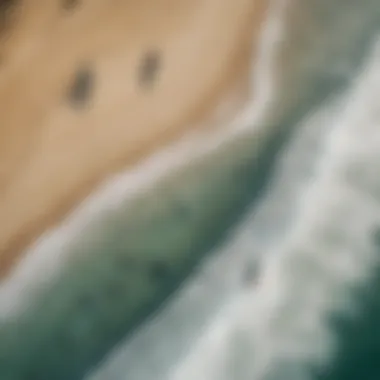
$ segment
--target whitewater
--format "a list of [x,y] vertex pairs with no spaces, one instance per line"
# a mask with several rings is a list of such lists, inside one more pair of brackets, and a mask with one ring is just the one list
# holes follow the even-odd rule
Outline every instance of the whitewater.
[[231,232],[224,243],[163,311],[133,337],[119,347],[86,380],[142,380],[159,379],[182,380],[253,380],[374,379],[380,375],[374,359],[379,355],[377,334],[370,319],[379,317],[376,289],[379,273],[380,217],[380,44],[375,42],[365,61],[361,74],[353,79],[349,90],[323,103],[319,110],[306,117],[300,124],[297,132],[280,157],[267,192],[263,198]]

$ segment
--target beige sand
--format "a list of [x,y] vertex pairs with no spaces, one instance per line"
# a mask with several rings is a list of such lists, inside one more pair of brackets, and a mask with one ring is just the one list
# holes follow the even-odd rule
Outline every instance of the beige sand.
[[[207,121],[217,106],[238,86],[243,101],[253,45],[257,38],[268,0],[131,0],[127,1],[107,0],[92,0],[71,11],[61,10],[59,1],[45,0],[27,0],[22,9],[15,9],[6,26],[0,48],[2,63],[0,73],[0,276],[4,278],[21,257],[23,250],[49,227],[57,223],[101,182],[114,172],[127,168],[197,125],[207,128]],[[67,97],[76,72],[87,65],[94,71],[94,82],[89,105],[82,107],[72,107]],[[139,66],[148,51],[159,51],[161,61],[157,76],[149,87],[138,83]]]

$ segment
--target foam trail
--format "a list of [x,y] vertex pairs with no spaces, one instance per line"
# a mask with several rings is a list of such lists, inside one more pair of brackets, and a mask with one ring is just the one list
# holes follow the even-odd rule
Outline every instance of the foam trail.
[[[232,293],[212,320],[211,319],[186,359],[174,368],[171,379],[182,380],[197,378],[208,380],[251,379],[250,375],[253,369],[252,327],[245,329],[255,315],[254,302],[257,290],[257,284],[261,282],[260,270],[262,263],[275,247],[279,246],[291,228],[297,212],[302,207],[300,199],[308,185],[309,180],[315,175],[317,163],[323,149],[326,138],[331,131],[331,116],[339,111],[341,101],[336,101],[320,113],[315,114],[302,128],[288,148],[280,158],[281,163],[276,170],[271,188],[258,207],[254,207],[239,225],[219,254],[228,258],[229,268],[236,266],[240,269],[238,279],[252,263],[259,266],[258,279],[247,286],[236,286],[232,288]],[[228,282],[228,268],[219,269],[219,274]],[[198,284],[202,279],[193,279]]]
[[[378,262],[378,252],[375,246],[374,233],[380,227],[380,205],[378,177],[380,170],[380,133],[377,101],[380,91],[379,49],[377,49],[350,94],[331,110],[330,120],[322,118],[319,122],[327,123],[331,132],[314,170],[315,179],[303,188],[295,224],[284,241],[263,255],[264,270],[257,286],[236,293],[231,302],[216,316],[186,359],[173,369],[172,380],[185,380],[195,378],[205,380],[237,379],[242,380],[306,380],[314,378],[312,371],[314,365],[327,366],[335,357],[337,346],[337,337],[328,320],[333,313],[353,315],[357,312],[357,305],[354,301],[353,291],[367,282]],[[244,250],[255,249],[253,243]]]
[[333,312],[350,313],[355,309],[350,289],[365,282],[378,262],[373,233],[380,226],[380,204],[378,178],[380,171],[380,132],[378,114],[378,101],[380,94],[380,70],[379,63],[380,51],[378,47],[356,89],[348,101],[341,119],[332,135],[324,156],[320,163],[319,175],[304,195],[302,211],[290,236],[276,254],[270,255],[253,305],[251,326],[254,343],[254,367],[253,378],[259,380],[285,379],[302,380],[311,378],[309,363],[327,365],[332,359],[336,343],[335,333],[328,324],[328,318]]

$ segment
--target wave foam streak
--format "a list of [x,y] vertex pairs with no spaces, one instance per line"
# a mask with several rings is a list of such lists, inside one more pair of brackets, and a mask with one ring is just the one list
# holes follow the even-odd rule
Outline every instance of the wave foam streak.
[[261,284],[257,292],[252,312],[255,316],[253,321],[247,321],[253,337],[255,352],[254,379],[260,380],[279,379],[311,379],[311,368],[315,365],[327,365],[334,356],[337,338],[328,320],[332,313],[352,313],[358,310],[354,297],[354,290],[366,282],[378,264],[378,253],[375,246],[376,234],[380,226],[380,189],[378,179],[380,171],[380,136],[378,102],[380,91],[379,55],[378,50],[349,99],[334,131],[319,166],[319,174],[302,200],[303,206],[296,225],[283,246],[274,254],[269,255]]

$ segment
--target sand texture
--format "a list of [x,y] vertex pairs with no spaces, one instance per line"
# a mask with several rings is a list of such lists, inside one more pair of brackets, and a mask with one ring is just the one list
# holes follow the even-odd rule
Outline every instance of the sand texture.
[[92,1],[75,6],[67,2],[66,7],[57,1],[25,1],[4,12],[3,35],[0,48],[3,65],[0,70],[0,274],[5,276],[28,246],[49,227],[53,226],[111,174],[135,164],[154,151],[176,139],[190,129],[211,127],[208,121],[219,104],[233,92],[237,93],[235,112],[245,97],[247,76],[254,43],[260,28],[262,18],[267,6],[266,1],[239,0],[212,0],[204,1],[184,0]]

